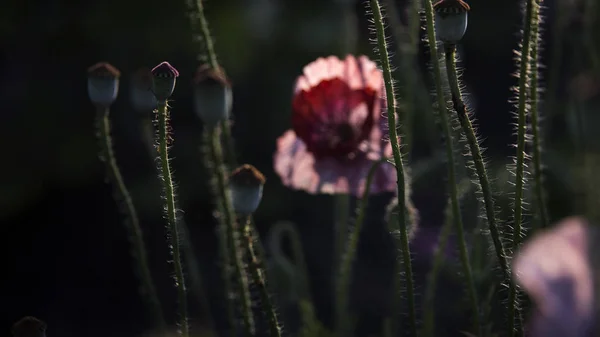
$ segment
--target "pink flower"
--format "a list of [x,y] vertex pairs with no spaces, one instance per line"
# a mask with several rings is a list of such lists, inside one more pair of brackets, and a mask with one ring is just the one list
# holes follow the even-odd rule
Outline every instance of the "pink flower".
[[[292,129],[285,132],[277,141],[277,150],[274,156],[274,166],[284,185],[297,190],[303,190],[309,193],[362,195],[365,187],[365,180],[372,163],[384,157],[392,157],[391,145],[387,140],[386,120],[381,117],[385,104],[382,73],[373,62],[364,56],[357,57],[349,55],[344,61],[334,56],[318,59],[305,67],[303,73],[296,82],[292,106]],[[370,190],[372,194],[396,190],[396,175],[394,166],[385,162],[379,167]]]
[[538,234],[526,243],[514,261],[514,269],[517,283],[521,285],[532,299],[535,305],[535,312],[529,324],[529,337],[582,337],[591,336],[594,319],[594,284],[589,252],[591,247],[588,240],[592,232],[585,219],[577,217],[570,217],[562,221],[555,227],[543,233]]

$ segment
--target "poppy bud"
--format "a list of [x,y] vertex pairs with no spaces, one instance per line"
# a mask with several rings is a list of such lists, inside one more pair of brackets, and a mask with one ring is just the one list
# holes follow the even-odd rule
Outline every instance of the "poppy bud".
[[152,90],[152,84],[153,76],[151,70],[147,68],[140,68],[135,73],[132,79],[130,89],[130,98],[132,106],[137,112],[151,112],[157,107],[157,101]]
[[436,28],[436,34],[439,40],[445,43],[449,43],[454,44],[460,41],[466,32],[468,21],[468,12],[470,8],[468,4],[461,0],[442,0],[433,5],[436,16],[435,22]]
[[179,76],[179,72],[172,66],[167,62],[163,62],[152,69],[153,81],[152,86],[152,90],[155,96],[158,101],[166,101],[172,94],[174,90],[176,82],[176,78]]
[[91,66],[88,70],[88,93],[90,100],[95,104],[107,108],[115,101],[118,93],[120,72],[113,66],[105,62],[101,62]]
[[245,164],[233,171],[229,182],[233,206],[235,212],[241,214],[251,214],[257,209],[262,198],[263,188],[265,181],[265,177],[253,165]]
[[206,65],[201,65],[198,69],[193,80],[194,88],[193,99],[194,97],[194,108],[196,113],[199,117],[209,128],[213,128],[221,122],[229,118],[232,102],[232,95],[231,86],[222,69],[213,69]]

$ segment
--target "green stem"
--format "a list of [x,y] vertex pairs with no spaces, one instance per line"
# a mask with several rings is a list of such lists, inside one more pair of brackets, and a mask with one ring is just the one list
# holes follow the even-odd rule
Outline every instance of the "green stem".
[[[356,220],[349,237],[345,236],[343,244],[347,245],[339,257],[339,274],[336,275],[337,283],[336,287],[337,309],[339,327],[346,327],[349,325],[343,321],[349,319],[347,312],[348,311],[351,278],[352,270],[352,265],[357,253],[358,243],[367,209],[371,187],[375,173],[381,164],[387,162],[387,158],[383,158],[373,163],[367,175],[365,187],[358,211]],[[348,332],[344,331],[339,335],[346,336]]]
[[175,282],[178,294],[181,336],[185,337],[189,337],[189,328],[187,318],[187,305],[186,290],[180,248],[180,238],[175,205],[175,194],[168,154],[168,122],[169,114],[167,101],[160,101],[158,104],[159,136],[158,148],[162,181],[165,197],[166,209],[170,243],[174,266],[175,274]]
[[441,267],[444,261],[444,253],[446,249],[448,239],[452,229],[453,221],[454,223],[452,212],[452,201],[449,200],[446,210],[446,221],[443,226],[439,235],[437,246],[435,250],[431,270],[427,278],[427,286],[424,299],[424,308],[423,337],[435,337],[435,297],[437,286],[437,278]]
[[[333,264],[332,285],[337,286],[339,276],[338,272],[344,256],[344,247],[347,241],[348,235],[348,227],[350,203],[350,196],[347,194],[339,194],[334,196],[334,213],[335,217],[334,238],[334,253]],[[341,336],[345,336],[348,332],[350,319],[346,299],[340,292],[333,290],[333,298],[335,305],[335,313],[336,317],[335,324],[335,330],[339,332]]]
[[[237,326],[235,312],[235,293],[234,293],[230,275],[231,275],[231,262],[229,254],[229,249],[227,237],[227,225],[223,223],[217,228],[217,236],[219,243],[219,252],[221,263],[222,279],[224,283],[224,287],[226,303],[225,302],[227,315],[231,330],[230,334],[231,337],[237,337]],[[222,215],[222,207],[220,207],[220,212]]]
[[110,112],[109,108],[99,107],[97,109],[96,122],[99,133],[100,143],[102,151],[101,158],[107,168],[109,177],[112,181],[118,199],[122,200],[123,204],[121,204],[122,210],[127,216],[126,227],[129,233],[129,239],[133,250],[132,254],[137,266],[142,285],[142,296],[147,302],[152,311],[153,317],[156,323],[163,332],[166,328],[166,324],[156,288],[151,275],[143,235],[138,216],[131,197],[119,169],[113,149],[109,116]]
[[435,30],[433,9],[431,0],[425,0],[426,28],[428,36],[431,59],[433,69],[440,116],[446,140],[445,144],[448,161],[447,165],[448,169],[448,186],[450,194],[454,224],[457,232],[459,247],[459,252],[465,278],[467,282],[467,289],[473,312],[473,318],[476,331],[475,335],[480,336],[481,332],[480,315],[476,289],[471,269],[460,208],[456,178],[456,172],[452,131],[448,115],[448,111],[442,85],[441,69],[438,54]]
[[248,267],[256,285],[258,286],[263,309],[269,324],[270,337],[281,337],[281,329],[278,322],[277,316],[270,298],[266,284],[266,278],[264,274],[264,270],[260,266],[258,258],[255,252],[253,244],[255,235],[252,234],[252,229],[250,217],[246,217],[245,223],[243,229],[244,240],[242,240],[245,246],[245,250],[249,255],[250,262]]
[[417,336],[417,325],[414,283],[410,250],[409,251],[408,224],[406,215],[405,178],[402,156],[400,150],[399,141],[396,129],[396,117],[393,81],[387,48],[384,24],[380,6],[378,0],[370,0],[370,6],[373,13],[374,22],[377,38],[377,44],[380,60],[382,67],[386,93],[387,109],[389,136],[393,152],[394,161],[397,173],[397,183],[399,207],[398,220],[403,257],[403,263],[407,285],[407,295],[409,315],[410,333],[413,336]]
[[458,77],[456,63],[456,44],[446,45],[446,66],[447,74],[452,96],[453,105],[468,143],[483,197],[484,205],[489,228],[499,265],[506,280],[510,282],[510,272],[505,252],[497,225],[495,213],[495,206],[492,189],[489,180],[484,160],[481,151],[474,127],[463,100]]
[[233,213],[232,204],[226,180],[226,173],[223,161],[223,153],[220,140],[220,128],[217,127],[210,131],[210,138],[209,143],[211,155],[214,162],[215,175],[217,180],[217,189],[222,205],[224,221],[226,225],[226,232],[228,253],[230,262],[233,264],[234,274],[237,281],[238,291],[241,298],[243,322],[245,335],[251,337],[254,333],[254,323],[251,305],[251,301],[247,278],[244,271],[241,253],[239,249],[235,217]]
[[[538,6],[535,0],[525,0],[526,4],[522,42],[522,47],[519,67],[518,108],[517,143],[515,178],[514,222],[513,226],[512,247],[512,252],[516,252],[521,242],[522,228],[523,202],[523,197],[525,181],[524,171],[525,163],[525,149],[527,126],[528,83],[530,68],[529,58],[531,54],[531,38],[533,19],[534,7]],[[523,335],[523,329],[516,324],[516,320],[518,312],[518,300],[517,287],[512,281],[509,288],[509,318],[508,326],[510,337],[516,334]]]
[[534,173],[535,193],[537,201],[538,223],[538,227],[545,228],[548,224],[548,213],[546,205],[546,197],[543,184],[541,136],[539,118],[539,104],[540,94],[538,90],[538,76],[539,72],[538,65],[539,59],[538,50],[540,41],[539,30],[540,19],[539,6],[534,6],[532,17],[535,21],[532,25],[531,60],[531,81],[530,85],[531,125],[533,136],[533,169]]

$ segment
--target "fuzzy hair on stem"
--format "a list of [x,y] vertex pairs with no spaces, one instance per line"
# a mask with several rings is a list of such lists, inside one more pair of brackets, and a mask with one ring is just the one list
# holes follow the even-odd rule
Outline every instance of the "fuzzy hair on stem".
[[147,303],[152,315],[153,319],[161,331],[166,331],[166,324],[157,291],[149,267],[147,253],[143,236],[143,232],[140,225],[138,216],[130,194],[127,188],[118,166],[113,148],[109,115],[110,115],[110,109],[106,107],[102,107],[98,105],[96,115],[96,125],[101,150],[100,159],[104,162],[107,169],[107,174],[114,188],[115,199],[126,216],[125,225],[129,235],[129,240],[132,247],[132,256],[136,264],[138,276],[141,281],[141,294]]
[[261,308],[268,322],[270,337],[281,337],[281,328],[278,321],[277,315],[275,311],[275,307],[271,300],[266,283],[266,276],[264,272],[261,268],[253,245],[254,242],[251,224],[249,216],[245,216],[244,223],[242,230],[244,248],[249,257],[249,263],[248,268],[256,286],[258,287],[261,301]]
[[216,192],[221,202],[223,220],[226,229],[224,234],[227,240],[228,258],[233,267],[234,276],[236,280],[237,290],[241,303],[241,308],[244,328],[243,331],[246,336],[253,336],[255,328],[247,277],[244,268],[241,253],[239,249],[239,234],[236,228],[237,225],[233,211],[231,198],[228,192],[226,169],[224,165],[223,156],[220,139],[220,126],[207,131],[210,139],[208,139],[211,158],[214,166],[214,175],[216,179]]
[[540,72],[539,69],[539,51],[541,40],[540,32],[541,16],[541,6],[535,5],[533,8],[531,34],[531,52],[530,65],[531,69],[530,96],[530,118],[533,140],[533,151],[532,158],[533,164],[534,190],[536,203],[535,208],[538,218],[536,222],[538,228],[546,228],[549,224],[548,213],[546,201],[546,193],[544,187],[544,183],[542,167],[542,136],[541,132],[539,104],[540,100],[539,79]]
[[456,177],[456,163],[454,153],[454,139],[448,115],[448,111],[442,83],[442,76],[436,41],[435,27],[433,6],[431,0],[426,0],[424,5],[426,17],[426,29],[429,42],[429,47],[435,82],[437,100],[442,127],[444,131],[446,151],[448,161],[447,165],[448,169],[448,184],[453,214],[452,218],[455,226],[458,238],[460,258],[466,283],[467,290],[472,309],[473,324],[475,329],[474,333],[479,336],[481,329],[479,306],[467,248],[462,217],[460,209],[460,203]]
[[172,176],[168,153],[170,136],[168,131],[169,129],[168,125],[169,113],[168,105],[166,100],[158,101],[158,105],[156,111],[159,128],[158,136],[157,149],[159,153],[160,175],[165,197],[165,208],[167,219],[167,227],[170,247],[174,265],[175,273],[174,279],[177,290],[179,314],[179,326],[180,332],[183,337],[189,337],[189,329],[187,313],[187,298],[181,253],[179,228],[177,222],[177,210],[175,204],[175,189]]
[[[530,61],[532,40],[533,25],[539,24],[534,17],[539,11],[539,5],[536,0],[524,0],[525,4],[521,49],[517,54],[519,56],[518,63],[519,67],[518,78],[517,125],[516,163],[514,172],[515,178],[515,186],[513,216],[513,228],[511,252],[516,252],[521,242],[523,230],[524,193],[526,180],[525,171],[525,162],[528,157],[526,150],[527,131],[528,127],[527,122],[529,91],[528,93],[529,80],[531,77]],[[511,337],[516,335],[523,336],[524,332],[522,327],[517,324],[518,311],[519,307],[519,299],[517,286],[513,281],[509,285],[509,300],[508,332]]]
[[[397,180],[398,200],[405,201],[405,185],[404,166],[400,149],[397,132],[394,89],[390,63],[387,47],[384,22],[380,4],[378,0],[369,0],[369,6],[372,12],[376,35],[377,48],[383,73],[387,106],[387,111],[389,138],[392,146],[394,161],[397,173]],[[409,330],[412,336],[417,336],[417,324],[414,282],[409,244],[407,220],[405,209],[405,204],[398,213],[398,224],[400,228],[400,238],[402,249],[402,257],[406,281],[406,293],[408,302],[409,320]]]

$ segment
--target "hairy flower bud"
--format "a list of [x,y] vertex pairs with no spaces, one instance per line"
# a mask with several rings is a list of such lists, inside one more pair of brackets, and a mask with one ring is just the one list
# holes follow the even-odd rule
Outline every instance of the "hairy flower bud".
[[232,95],[231,86],[222,69],[213,69],[206,65],[202,65],[198,69],[193,80],[194,90],[193,94],[194,102],[194,108],[196,113],[199,117],[209,128],[213,128],[221,122],[229,118],[232,102]]
[[468,4],[461,0],[442,0],[433,5],[436,16],[435,22],[436,28],[436,34],[439,40],[445,43],[449,43],[454,44],[459,42],[466,32],[468,21],[468,13],[470,9]]
[[257,209],[262,198],[263,188],[265,181],[265,177],[253,165],[245,164],[233,171],[229,182],[233,206],[235,212],[241,214],[251,214]]
[[152,90],[155,96],[158,101],[166,101],[172,94],[174,90],[176,82],[176,78],[179,76],[179,72],[172,66],[167,62],[163,62],[152,69],[153,81],[152,86]]
[[88,93],[90,100],[95,104],[107,108],[116,100],[118,92],[119,86],[120,71],[108,63],[104,62],[100,62],[88,68]]

